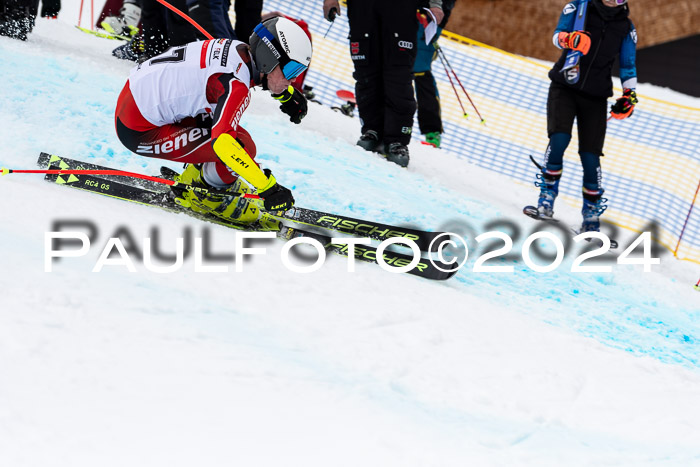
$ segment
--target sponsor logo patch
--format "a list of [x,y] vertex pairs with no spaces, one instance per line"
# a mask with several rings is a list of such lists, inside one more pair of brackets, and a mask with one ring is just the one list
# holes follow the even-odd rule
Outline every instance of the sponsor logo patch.
[[271,42],[266,37],[262,37],[263,42],[266,44],[275,57],[276,59],[280,59],[281,55],[280,54]]
[[564,7],[563,12],[564,15],[568,15],[576,11],[576,5],[572,3],[569,3]]
[[201,142],[209,138],[210,133],[208,129],[192,128],[178,134],[174,134],[169,137],[150,144],[140,144],[136,152],[140,154],[168,154],[186,147],[190,144]]
[[243,114],[247,107],[249,106],[250,102],[251,91],[248,89],[248,94],[232,118],[231,125],[233,129],[236,129]]
[[288,54],[290,53],[290,49],[288,43],[284,34],[283,31],[278,30],[278,34],[280,39],[280,41],[283,46],[286,53]]
[[221,59],[221,64],[224,68],[227,64],[227,62],[231,45],[231,41],[227,40],[224,45],[222,54]]

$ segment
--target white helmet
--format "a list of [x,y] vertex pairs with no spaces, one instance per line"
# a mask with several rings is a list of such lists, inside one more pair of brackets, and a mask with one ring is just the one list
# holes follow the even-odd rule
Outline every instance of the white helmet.
[[268,75],[279,63],[286,79],[291,80],[307,69],[310,63],[312,52],[311,41],[302,28],[293,22],[283,17],[276,17],[259,24],[254,30],[250,37],[251,51],[258,69]]

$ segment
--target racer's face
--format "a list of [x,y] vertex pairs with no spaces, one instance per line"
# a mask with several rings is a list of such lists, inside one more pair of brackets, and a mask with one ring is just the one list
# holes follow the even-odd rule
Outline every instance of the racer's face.
[[280,66],[278,64],[267,76],[268,86],[271,92],[275,94],[279,94],[283,92],[289,86],[292,81],[286,79],[282,71]]

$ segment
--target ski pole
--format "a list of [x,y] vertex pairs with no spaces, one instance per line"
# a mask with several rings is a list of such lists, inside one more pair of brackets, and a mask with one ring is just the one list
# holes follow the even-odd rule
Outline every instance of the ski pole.
[[453,68],[448,60],[446,54],[442,50],[440,46],[436,44],[436,47],[438,51],[438,54],[442,56],[449,67],[456,80],[460,86],[462,90],[470,102],[472,106],[481,120],[481,124],[485,124],[485,120],[480,114],[474,103],[466,90],[462,84]]
[[336,16],[338,12],[336,8],[332,8],[329,12],[329,19],[331,23],[329,27],[323,37],[326,38],[327,35],[330,31],[334,23],[335,19]]
[[166,1],[164,0],[156,0],[160,3],[172,11],[180,16],[191,24],[196,28],[206,37],[211,40],[215,38],[210,34],[206,30],[190,17]]
[[6,175],[14,173],[37,174],[74,175],[108,175],[129,177],[146,180],[194,191],[203,194],[220,194],[235,197],[254,199],[260,199],[259,195],[244,193],[235,194],[224,190],[220,190],[204,188],[199,186],[191,185],[172,180],[125,171],[109,169],[100,170],[80,169],[82,170],[74,169],[22,170],[0,168],[0,175]]
[[80,27],[81,23],[81,21],[83,9],[84,0],[81,0],[79,10],[78,27]]
[[449,74],[446,63],[442,56],[438,52],[438,56],[440,59],[442,64],[449,81],[458,100],[460,106],[463,113],[463,117],[468,118],[468,114],[465,110],[460,97],[455,87],[451,77]]
[[689,208],[687,215],[680,232],[676,247],[673,254],[676,257],[685,232],[687,226],[695,205],[698,198],[698,194],[700,194],[700,179],[697,187],[692,201]]

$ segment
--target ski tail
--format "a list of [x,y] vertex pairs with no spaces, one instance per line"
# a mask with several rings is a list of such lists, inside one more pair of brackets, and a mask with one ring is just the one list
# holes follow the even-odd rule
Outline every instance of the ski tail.
[[[579,62],[582,55],[580,51],[570,50],[567,55],[561,70],[566,80],[570,84],[577,84],[580,78],[580,71]],[[585,30],[586,14],[589,0],[579,0],[576,7],[577,9],[576,17],[574,20],[573,31]]]

